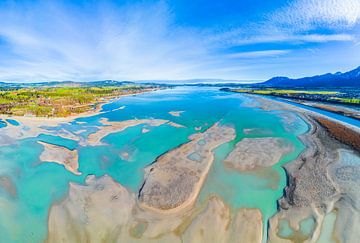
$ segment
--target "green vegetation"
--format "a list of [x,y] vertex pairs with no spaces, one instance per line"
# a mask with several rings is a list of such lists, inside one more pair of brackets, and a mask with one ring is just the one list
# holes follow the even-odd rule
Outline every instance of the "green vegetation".
[[344,98],[334,97],[333,100],[338,101],[343,103],[356,104],[360,104],[360,99],[358,98]]
[[336,95],[340,93],[336,91],[327,91],[307,90],[302,90],[282,89],[234,89],[233,91],[235,92],[250,93],[268,95],[282,95],[301,94],[320,95]]
[[124,86],[90,87],[65,87],[23,88],[15,90],[0,91],[0,113],[5,114],[22,116],[26,115],[35,116],[58,117],[62,117],[87,111],[93,108],[94,105],[107,99],[120,96],[126,94],[138,93],[143,91],[147,88],[141,86],[133,85],[122,85]]
[[283,98],[299,100],[327,102],[352,105],[360,105],[360,101],[359,94],[357,90],[353,90],[341,89],[340,91],[334,90],[320,90],[322,89],[314,90],[287,89],[265,88],[245,88],[241,89],[233,89],[230,91],[236,92],[252,94],[265,95],[275,96]]

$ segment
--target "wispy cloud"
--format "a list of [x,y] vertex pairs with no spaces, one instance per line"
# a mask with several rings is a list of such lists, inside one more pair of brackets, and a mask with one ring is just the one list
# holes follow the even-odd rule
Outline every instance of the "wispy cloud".
[[288,31],[283,31],[277,30],[270,34],[267,29],[266,31],[260,30],[256,33],[251,33],[249,36],[248,32],[244,32],[242,28],[240,31],[235,31],[221,34],[213,38],[218,39],[222,43],[228,45],[243,45],[265,43],[281,43],[290,42],[295,44],[298,43],[320,43],[337,41],[342,42],[346,42],[355,40],[355,37],[353,35],[344,33],[340,34],[300,34],[292,33]]
[[96,79],[100,78],[123,79],[163,79],[167,77],[180,77],[184,71],[191,75],[192,68],[207,58],[207,50],[198,34],[175,26],[171,21],[171,14],[165,4],[160,2],[155,4],[135,4],[130,6],[120,7],[97,4],[92,11],[84,13],[79,9],[66,7],[61,5],[44,4],[32,5],[19,10],[16,5],[5,8],[0,12],[0,38],[3,39],[10,51],[9,55],[1,55],[0,60],[1,64],[0,71],[2,79],[33,80]]
[[320,27],[340,29],[352,27],[360,21],[360,0],[296,0],[289,2],[288,5],[270,15],[270,20],[285,27],[293,28],[297,30],[306,30],[315,29]]
[[[279,71],[305,73],[299,70],[303,64],[312,66],[308,60],[316,60],[313,53],[308,49],[317,49],[318,60],[332,60],[333,64],[346,59],[349,66],[356,62],[354,55],[349,57],[348,53],[354,53],[358,47],[358,33],[352,30],[359,26],[360,0],[292,0],[279,8],[263,12],[255,18],[244,19],[239,25],[228,25],[227,21],[215,26],[204,28],[196,25],[188,26],[177,22],[176,13],[168,1],[153,2],[122,3],[106,1],[30,1],[0,1],[0,81],[96,80],[103,79],[131,80],[213,78],[238,79],[269,78],[273,75],[286,74]],[[325,49],[334,44],[342,45],[341,50]],[[328,58],[333,53],[343,58]]]
[[262,51],[258,51],[242,52],[234,53],[226,55],[229,58],[236,58],[234,59],[241,58],[252,58],[267,57],[271,57],[278,56],[286,54],[290,52],[290,50],[266,50]]
[[346,42],[355,41],[357,37],[348,30],[359,25],[360,19],[360,0],[295,0],[289,2],[284,6],[272,12],[264,14],[264,19],[254,23],[246,23],[229,31],[225,31],[212,37],[217,41],[229,45],[244,45],[260,43],[275,43],[279,42],[304,43]]

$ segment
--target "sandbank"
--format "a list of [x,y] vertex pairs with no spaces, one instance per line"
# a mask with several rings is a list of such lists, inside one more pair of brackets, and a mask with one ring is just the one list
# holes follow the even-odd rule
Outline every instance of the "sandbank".
[[227,157],[224,161],[226,165],[241,171],[253,170],[258,168],[265,167],[270,167],[275,164],[278,163],[283,156],[293,151],[293,147],[291,143],[286,140],[282,138],[270,137],[265,137],[263,138],[245,138],[238,142],[235,147]]
[[[172,213],[180,211],[189,207],[194,203],[212,164],[214,159],[213,149],[224,143],[231,141],[235,138],[235,132],[234,128],[226,126],[221,126],[217,123],[204,132],[195,134],[190,137],[191,141],[169,151],[160,157],[152,164],[146,168],[143,184],[139,192],[139,200],[142,207],[164,213]],[[200,160],[196,161],[191,159],[191,154],[195,153],[199,155]],[[197,143],[200,139],[204,143]]]
[[78,161],[78,154],[77,150],[71,150],[64,147],[51,144],[40,141],[37,142],[42,145],[43,145],[44,149],[42,153],[40,155],[40,161],[45,162],[51,162],[63,165],[67,170],[75,174],[75,175],[79,175],[82,173],[78,171],[79,166]]

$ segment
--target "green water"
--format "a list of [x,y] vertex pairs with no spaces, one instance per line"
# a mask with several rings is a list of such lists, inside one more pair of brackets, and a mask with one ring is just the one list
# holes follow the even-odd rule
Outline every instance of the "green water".
[[[266,111],[246,105],[255,101],[238,94],[232,94],[212,89],[177,88],[172,90],[167,90],[123,98],[104,106],[102,114],[90,117],[78,119],[70,124],[62,124],[55,128],[46,128],[55,135],[42,135],[38,137],[21,140],[10,146],[0,147],[0,177],[10,178],[16,193],[11,193],[5,188],[0,188],[0,242],[41,242],[46,238],[48,213],[51,205],[66,197],[69,182],[83,183],[87,175],[92,174],[99,176],[107,174],[132,191],[136,192],[142,182],[144,167],[153,162],[156,158],[170,149],[188,141],[188,136],[196,132],[196,126],[203,131],[218,121],[233,126],[236,130],[236,139],[215,149],[215,161],[199,197],[199,204],[214,194],[218,195],[235,210],[241,207],[259,208],[263,214],[264,230],[267,226],[267,221],[276,211],[276,202],[281,196],[286,183],[286,177],[281,165],[296,158],[304,148],[296,136],[306,131],[307,126],[301,119],[294,117],[290,121],[284,118],[292,114],[276,111]],[[241,173],[225,167],[222,161],[240,140],[245,137],[264,137],[267,136],[284,138],[294,144],[294,151],[284,157],[275,165],[258,173]],[[107,118],[112,121],[119,121],[137,118],[152,118],[167,119],[187,127],[178,128],[167,125],[156,127],[141,125],[129,128],[121,132],[108,135],[102,140],[106,145],[93,147],[80,145],[75,141],[56,136],[57,131],[65,130],[72,133],[83,131],[78,135],[82,138],[97,130],[100,118]],[[79,151],[79,170],[83,175],[77,176],[65,170],[63,166],[53,163],[39,163],[39,156],[43,148],[37,141],[43,141]],[[179,117],[171,116],[168,111],[186,111]],[[244,129],[253,129],[251,133],[243,133]],[[151,131],[147,133],[141,133],[144,127]],[[125,109],[116,109],[125,105]],[[127,157],[122,156],[126,152]]]
[[333,236],[334,228],[336,220],[336,212],[331,212],[325,216],[323,221],[320,235],[317,241],[319,243],[333,243],[337,242],[334,238]]
[[[209,195],[220,195],[234,210],[242,207],[251,208],[259,208],[262,214],[264,227],[264,239],[267,239],[267,220],[277,212],[277,200],[282,197],[284,187],[286,186],[286,177],[284,169],[281,166],[285,163],[296,159],[305,146],[298,140],[297,136],[307,131],[308,127],[303,121],[297,120],[298,124],[290,129],[285,129],[283,121],[281,118],[282,114],[278,112],[269,112],[256,109],[240,108],[227,114],[223,119],[223,123],[234,125],[237,133],[236,139],[219,147],[215,151],[216,155],[214,164],[209,175],[206,183],[201,192],[200,201],[204,201]],[[275,137],[279,137],[284,138],[291,142],[295,148],[292,153],[286,155],[273,167],[256,172],[251,173],[247,172],[242,172],[227,168],[223,162],[226,157],[233,149],[237,142],[246,137],[265,137],[263,133],[247,135],[242,132],[244,129],[255,128],[260,131],[272,131],[265,133]]]

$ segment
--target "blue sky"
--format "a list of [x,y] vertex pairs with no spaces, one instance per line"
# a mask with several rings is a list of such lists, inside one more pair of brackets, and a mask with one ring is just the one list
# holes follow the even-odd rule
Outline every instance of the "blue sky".
[[29,81],[74,80],[82,81],[110,79],[121,80],[177,80],[206,78],[240,80],[265,80],[274,76],[300,77],[331,72],[350,70],[360,65],[360,0],[224,0],[220,1],[200,0],[148,1],[11,1],[1,0],[0,8],[0,81]]

